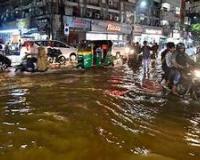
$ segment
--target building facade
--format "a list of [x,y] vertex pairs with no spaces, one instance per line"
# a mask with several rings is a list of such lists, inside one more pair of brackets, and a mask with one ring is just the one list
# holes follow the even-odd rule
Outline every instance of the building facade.
[[84,39],[100,38],[104,39],[121,40],[130,40],[131,36],[130,35],[132,31],[132,25],[134,21],[134,16],[133,12],[135,7],[136,1],[134,0],[125,0],[121,1],[117,0],[21,0],[17,1],[13,0],[2,0],[0,4],[0,10],[1,14],[0,19],[0,25],[2,32],[0,30],[0,37],[4,32],[4,37],[7,29],[11,29],[16,32],[18,29],[18,34],[24,37],[33,37],[37,39],[43,39],[47,38],[56,39],[73,43],[77,42]]
[[188,17],[188,23],[189,25],[193,24],[200,23],[200,0],[191,0],[187,3],[186,12],[186,17]]
[[134,23],[133,38],[135,42],[143,43],[143,41],[147,41],[150,43],[156,42],[160,44],[161,44],[163,40],[162,41],[163,36],[163,32],[162,28],[160,24],[161,16],[160,17],[161,1],[159,0],[138,0],[137,3],[135,11],[135,16],[136,18]]
[[181,1],[179,0],[164,0],[162,1],[161,10],[161,25],[163,28],[163,34],[168,37],[172,39],[174,39],[174,41],[179,41],[177,40],[181,38],[181,31],[180,33],[181,27],[181,16],[180,18],[181,12]]
[[191,0],[187,2],[185,14],[186,16],[186,30],[188,34],[187,35],[192,37],[194,41],[196,41],[198,44],[199,42],[200,35],[199,37],[200,29],[200,0]]

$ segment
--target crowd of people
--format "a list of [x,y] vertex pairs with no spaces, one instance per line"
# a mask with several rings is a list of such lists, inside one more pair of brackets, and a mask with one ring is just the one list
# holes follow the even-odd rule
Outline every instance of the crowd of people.
[[156,60],[156,59],[158,56],[159,45],[155,42],[150,45],[149,46],[147,41],[144,41],[142,46],[137,42],[132,45],[132,47],[134,50],[135,55],[137,55],[137,57],[138,61],[143,63],[144,68],[144,72],[147,73],[149,72],[149,66],[151,62],[151,60]]
[[162,67],[162,68],[164,72],[163,80],[165,80],[165,86],[166,88],[171,87],[172,89],[172,93],[179,96],[179,94],[177,92],[177,86],[180,82],[183,77],[183,74],[185,70],[189,67],[194,66],[194,61],[190,59],[190,57],[186,54],[185,50],[186,48],[184,44],[182,43],[178,43],[176,46],[174,43],[170,42],[166,44],[168,45],[167,46],[166,50],[161,53]]
[[[186,53],[186,48],[184,44],[185,43],[179,43],[176,45],[172,42],[168,42],[165,50],[161,52],[161,59],[162,69],[164,73],[162,77],[161,84],[162,82],[163,87],[167,89],[167,90],[171,90],[173,94],[179,96],[178,92],[177,91],[177,86],[180,82],[183,77],[183,74],[185,70],[189,67],[190,67],[194,66],[194,62]],[[138,61],[141,61],[143,66],[144,72],[145,73],[149,73],[149,70],[152,59],[157,59],[158,55],[159,46],[155,43],[151,46],[148,45],[147,41],[145,41],[144,40],[142,48],[139,43],[135,43],[133,47],[137,55],[141,55]]]
[[[162,83],[163,85],[166,89],[170,89],[174,95],[178,95],[177,88],[177,86],[180,82],[183,76],[183,74],[184,70],[190,66],[194,66],[194,63],[186,53],[186,48],[184,44],[179,42],[176,46],[173,42],[168,42],[165,50],[161,52],[161,59],[162,69],[164,73],[162,77]],[[149,74],[149,69],[152,61],[154,61],[157,59],[159,50],[159,45],[155,42],[149,46],[147,41],[144,41],[142,46],[137,42],[131,45],[135,53],[138,62],[142,62],[143,69],[145,74]],[[102,50],[99,46],[96,49],[97,56],[102,56]],[[21,41],[19,41],[19,43],[18,47],[21,48]],[[5,45],[5,51],[8,47],[8,45]]]
[[20,50],[22,46],[22,43],[20,39],[18,42],[19,43],[13,43],[9,42],[5,43],[2,41],[0,41],[0,50],[3,54],[8,55],[19,55],[20,54]]

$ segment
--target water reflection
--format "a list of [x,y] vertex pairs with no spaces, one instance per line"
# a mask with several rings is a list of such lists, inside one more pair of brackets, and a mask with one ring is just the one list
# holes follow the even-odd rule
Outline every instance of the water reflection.
[[[3,103],[4,107],[0,110],[2,110],[0,119],[1,121],[1,129],[0,136],[1,134],[0,143],[1,141],[0,152],[1,154],[5,153],[14,148],[18,146],[17,145],[15,142],[16,135],[20,135],[23,131],[23,133],[27,131],[27,128],[22,125],[23,121],[21,122],[22,119],[24,119],[19,117],[24,117],[32,112],[32,109],[30,108],[30,104],[28,100],[27,99],[28,94],[29,96],[29,91],[28,89],[16,88],[12,86],[10,86],[8,91],[7,92],[7,96],[8,94],[6,101],[2,102],[1,103],[1,108]],[[12,88],[14,89],[9,89]]]
[[185,139],[189,146],[191,146],[193,149],[193,151],[190,151],[189,155],[193,157],[198,156],[200,156],[200,151],[199,153],[200,147],[200,113],[195,114],[190,120],[189,118],[189,125],[187,129],[186,136],[185,134]]
[[[189,107],[193,108],[194,106],[186,105],[176,98],[172,97],[164,97],[159,94],[149,94],[141,88],[144,79],[141,66],[134,70],[125,65],[124,67],[113,69],[96,69],[78,73],[52,74],[44,76],[24,77],[19,77],[8,82],[5,81],[4,94],[0,94],[0,104],[1,108],[0,121],[0,153],[4,159],[9,159],[9,156],[18,157],[23,160],[32,157],[36,159],[43,157],[47,159],[97,159],[114,159],[118,160],[125,159],[129,160],[134,159],[147,160],[145,159],[164,160],[181,159],[194,160],[198,159],[199,153],[199,118],[200,109],[195,106],[196,110],[194,115],[193,111],[188,109]],[[149,80],[159,79],[159,68],[151,68]]]
[[27,97],[29,93],[29,90],[27,89],[21,89],[17,88],[19,89],[12,89],[8,92],[9,98],[6,104],[5,110],[6,114],[6,115],[10,114],[14,115],[12,114],[22,114],[20,115],[26,114],[31,112],[30,106],[30,102],[28,100],[27,102]]
[[[98,106],[100,106],[105,109],[110,121],[106,123],[111,123],[114,128],[110,128],[106,126],[102,126],[98,128],[99,135],[103,137],[105,141],[124,150],[126,150],[133,154],[138,155],[147,155],[152,152],[148,145],[142,142],[141,137],[145,136],[146,137],[153,137],[158,136],[162,133],[156,127],[154,130],[154,121],[159,113],[159,107],[165,103],[165,99],[159,97],[151,96],[143,94],[138,95],[137,89],[138,91],[139,89],[137,84],[142,82],[143,77],[138,70],[135,72],[129,68],[123,67],[122,73],[116,72],[110,77],[108,82],[111,83],[109,89],[104,93],[113,97],[103,101],[97,101]],[[152,106],[152,103],[156,103],[158,107],[147,107],[147,101]]]

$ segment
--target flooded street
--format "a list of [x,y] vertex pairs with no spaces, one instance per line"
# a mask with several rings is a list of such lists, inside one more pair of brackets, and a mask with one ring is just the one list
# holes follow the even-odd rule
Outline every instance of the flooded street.
[[[119,68],[110,68],[92,69],[88,71],[70,71],[62,73],[39,75],[22,75],[12,76],[5,74],[0,75],[0,138],[0,160],[7,160],[88,160],[200,160],[200,105],[196,102],[182,99],[172,96],[163,97],[158,95],[154,96],[149,96],[142,94],[138,87],[142,79],[141,69],[134,70],[126,66]],[[158,79],[161,75],[154,74],[152,69],[151,78]]]

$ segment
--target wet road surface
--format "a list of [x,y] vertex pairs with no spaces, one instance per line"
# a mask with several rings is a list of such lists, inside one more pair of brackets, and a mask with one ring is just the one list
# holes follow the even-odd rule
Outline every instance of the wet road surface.
[[[52,74],[25,76],[21,75],[13,76],[6,74],[0,74],[0,82],[0,160],[7,160],[88,160],[190,160],[200,160],[200,106],[197,102],[181,99],[171,96],[163,97],[158,95],[154,96],[148,96],[144,94],[137,88],[142,78],[141,69],[134,70],[126,66],[122,67],[113,69],[94,69],[87,71],[77,71],[67,72],[60,74]],[[153,69],[150,77],[154,79],[160,79],[156,73]]]

